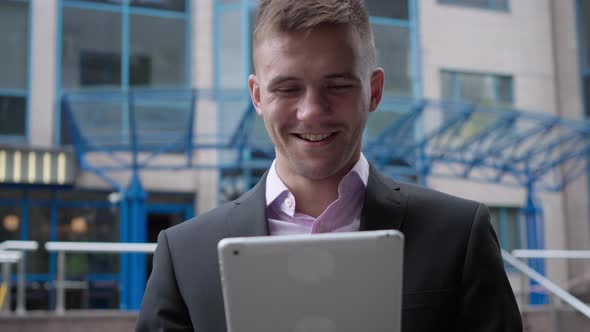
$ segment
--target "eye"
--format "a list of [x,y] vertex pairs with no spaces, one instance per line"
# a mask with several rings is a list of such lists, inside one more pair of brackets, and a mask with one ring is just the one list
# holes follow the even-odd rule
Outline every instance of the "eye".
[[290,95],[294,95],[300,92],[302,90],[298,87],[282,87],[275,89],[274,92],[279,95],[283,95],[287,96]]
[[335,85],[329,85],[328,88],[332,90],[341,90],[348,89],[352,87],[352,85],[348,84],[337,84]]

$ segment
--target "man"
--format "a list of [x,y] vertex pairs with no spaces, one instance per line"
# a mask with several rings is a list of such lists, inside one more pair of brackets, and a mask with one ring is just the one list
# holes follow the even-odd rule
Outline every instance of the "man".
[[369,164],[361,153],[361,140],[368,114],[376,109],[380,101],[384,82],[384,70],[375,67],[373,39],[366,10],[361,0],[261,0],[253,41],[255,72],[248,81],[253,106],[264,121],[267,131],[275,146],[276,158],[268,172],[254,188],[236,200],[161,233],[154,259],[153,271],[148,282],[137,327],[141,331],[225,331],[225,320],[216,247],[220,239],[228,237],[389,229],[400,229],[405,235],[402,330],[410,331],[521,331],[522,327],[516,302],[504,271],[496,237],[490,224],[488,209],[483,205],[412,185],[399,183],[385,177]]

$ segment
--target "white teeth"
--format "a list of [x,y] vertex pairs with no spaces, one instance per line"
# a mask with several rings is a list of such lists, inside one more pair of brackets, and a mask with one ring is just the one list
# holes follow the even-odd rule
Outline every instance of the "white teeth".
[[300,134],[299,137],[308,141],[317,142],[315,141],[320,141],[324,140],[330,136],[332,135],[330,134]]

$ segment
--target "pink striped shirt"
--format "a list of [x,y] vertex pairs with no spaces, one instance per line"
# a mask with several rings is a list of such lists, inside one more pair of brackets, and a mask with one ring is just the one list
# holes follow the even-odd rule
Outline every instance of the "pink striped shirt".
[[347,175],[346,174],[338,185],[338,198],[330,204],[323,213],[316,218],[302,213],[295,212],[296,208],[295,198],[277,174],[274,161],[269,170],[266,181],[266,198],[268,223],[270,235],[304,234],[317,233],[359,231],[360,219],[369,172],[369,164],[362,153],[359,160]]

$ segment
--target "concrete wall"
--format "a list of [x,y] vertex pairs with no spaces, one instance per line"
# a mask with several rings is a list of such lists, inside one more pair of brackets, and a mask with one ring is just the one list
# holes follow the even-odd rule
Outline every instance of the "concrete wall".
[[[192,0],[193,34],[192,82],[194,87],[203,90],[211,90],[214,86],[214,56],[213,47],[214,25],[213,0]],[[196,210],[200,213],[212,209],[218,205],[218,186],[219,172],[215,170],[205,170],[197,172],[195,187],[197,194],[197,205]],[[204,100],[197,103],[195,127],[199,133],[203,133],[207,135],[215,135],[217,127],[217,107],[213,102]],[[197,162],[204,163],[216,163],[218,159],[217,151],[198,151],[197,156]]]
[[30,122],[30,145],[37,147],[51,147],[53,142],[55,99],[56,45],[57,21],[57,0],[46,0],[44,1],[31,1],[32,11],[31,23],[32,37],[30,52],[31,52],[30,95],[30,112],[28,121]]
[[[563,117],[577,119],[583,118],[583,100],[580,73],[578,44],[576,27],[575,0],[552,1],[552,21],[553,29],[556,72],[556,107],[559,114]],[[584,175],[579,177],[565,189],[562,196],[566,219],[566,249],[579,250],[590,250],[590,226],[588,177]],[[587,285],[590,278],[584,275],[590,273],[590,261],[569,260],[568,264],[569,278],[574,279],[585,278]],[[585,290],[590,290],[588,285]]]

